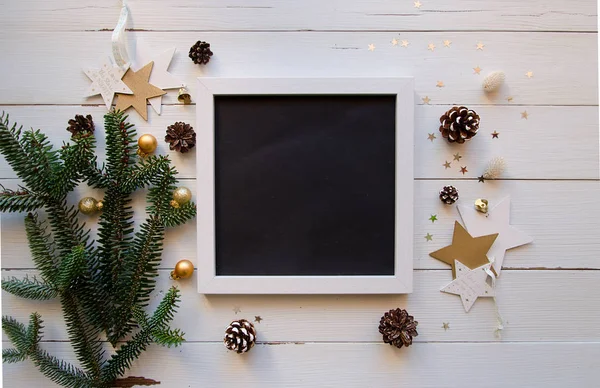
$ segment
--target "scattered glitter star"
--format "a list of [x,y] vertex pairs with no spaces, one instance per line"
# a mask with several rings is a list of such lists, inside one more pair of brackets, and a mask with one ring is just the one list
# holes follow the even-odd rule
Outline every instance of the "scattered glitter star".
[[525,112],[521,112],[521,118],[524,119],[528,119],[528,115],[527,111],[523,111]]
[[260,323],[263,319],[259,316],[255,316],[255,322]]
[[467,172],[468,172],[467,167],[465,166],[463,167],[462,168],[461,166],[460,171],[463,175]]
[[428,96],[424,96],[426,97],[422,98],[423,103],[425,104],[429,104],[431,100]]
[[393,38],[391,42],[393,46],[397,46],[398,44],[398,40],[395,38]]
[[459,160],[463,157],[458,153],[457,153],[452,156],[454,156],[454,160],[459,161],[461,161]]
[[436,87],[443,88],[441,87],[445,87],[444,82],[442,81],[437,81]]
[[474,74],[478,74],[479,75],[482,69],[478,66],[474,68],[473,67],[474,73]]
[[416,8],[420,8],[422,5],[423,4],[419,1],[415,1],[414,3],[414,7]]
[[444,322],[442,328],[446,331],[450,328],[449,325],[449,323]]
[[236,315],[240,312],[241,312],[241,308],[238,306],[234,306],[233,310]]
[[478,42],[477,44],[477,48],[475,49],[479,50],[483,50],[485,46],[482,42]]
[[442,165],[446,168],[444,169],[447,169],[451,167],[451,163],[447,161]]
[[485,183],[485,179],[483,175],[481,176],[480,176],[476,179],[478,179],[478,183]]
[[445,47],[450,47],[452,43],[450,40],[444,40],[443,43]]
[[373,52],[375,49],[375,45],[373,44],[369,44],[368,46],[368,50]]
[[436,140],[436,137],[434,133],[430,133],[429,135],[428,133],[428,141],[429,139],[432,143],[435,138]]
[[428,234],[424,237],[426,240],[427,241],[432,241],[432,237],[433,237],[431,234],[427,233]]
[[408,48],[409,42],[406,40],[402,40],[401,42],[401,46],[406,48],[407,46]]
[[508,102],[512,102],[513,101],[513,97],[512,96],[508,96],[507,99]]
[[433,51],[435,51],[433,50],[437,47],[432,43],[429,43],[427,47],[429,49],[427,50]]
[[432,216],[428,219],[434,223],[436,220],[437,222],[437,215],[430,215]]
[[532,78],[533,76],[533,72],[531,71],[529,71],[526,73],[525,74],[528,78]]
[[493,131],[495,132],[491,133],[493,139],[494,138],[498,138],[499,133],[497,131]]

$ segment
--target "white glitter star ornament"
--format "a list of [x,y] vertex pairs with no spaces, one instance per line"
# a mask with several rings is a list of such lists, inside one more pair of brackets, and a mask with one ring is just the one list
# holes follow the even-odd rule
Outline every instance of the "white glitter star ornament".
[[133,94],[131,90],[122,80],[122,78],[128,69],[128,64],[122,68],[112,64],[109,58],[106,58],[99,69],[93,68],[88,68],[84,69],[84,72],[89,79],[93,81],[87,90],[85,96],[94,96],[100,94],[102,97],[107,108],[110,110],[114,97],[114,93]]
[[495,296],[495,290],[486,282],[487,278],[491,273],[490,271],[491,263],[472,269],[469,268],[457,260],[455,260],[456,278],[450,283],[441,289],[440,291],[460,296],[466,313],[471,309],[478,297],[491,297]]

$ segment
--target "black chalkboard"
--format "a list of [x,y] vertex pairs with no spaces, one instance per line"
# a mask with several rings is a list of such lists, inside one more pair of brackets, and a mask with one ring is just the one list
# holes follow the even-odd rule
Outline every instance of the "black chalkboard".
[[237,275],[394,275],[396,97],[392,95],[260,96],[215,96],[215,202],[216,276]]

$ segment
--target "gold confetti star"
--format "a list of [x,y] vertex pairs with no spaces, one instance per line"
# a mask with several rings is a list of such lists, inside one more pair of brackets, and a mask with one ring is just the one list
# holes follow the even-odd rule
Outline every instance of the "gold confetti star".
[[401,46],[407,48],[409,44],[410,43],[406,40],[402,40],[401,42]]
[[436,47],[433,43],[429,43],[428,46],[428,50],[433,51],[434,51],[435,47]]
[[474,73],[474,74],[478,74],[479,75],[482,69],[478,66],[474,68],[473,67]]
[[453,41],[447,40],[445,40],[443,41],[444,47],[448,47],[449,48],[451,46],[452,42]]
[[485,46],[482,42],[478,42],[476,48],[478,50],[483,50]]
[[459,160],[463,157],[458,153],[457,153],[452,156],[454,156],[454,160],[459,161],[461,161]]
[[461,166],[460,171],[463,175],[467,172],[468,172],[467,167],[465,166],[463,167],[462,168]]
[[420,8],[422,5],[423,4],[419,1],[415,1],[414,3],[414,7],[416,8]]
[[499,133],[497,131],[493,131],[495,132],[491,133],[493,139],[496,138],[497,140]]
[[375,49],[375,45],[373,44],[369,44],[368,46],[368,50],[373,52]]
[[260,323],[263,319],[259,316],[255,316],[255,322]]
[[238,306],[234,306],[233,310],[236,315],[240,312],[241,312],[241,308]]
[[525,112],[521,112],[521,119],[528,119],[528,115],[527,111],[523,111]]
[[442,165],[446,168],[445,169],[451,168],[451,163],[447,161]]
[[425,241],[432,241],[432,238],[434,236],[428,233],[427,234],[427,235],[423,237],[427,240]]
[[428,96],[424,96],[426,97],[422,98],[423,103],[425,104],[429,104],[431,100]]
[[525,74],[528,78],[532,78],[533,76],[533,72],[531,71],[529,71],[526,73]]
[[429,135],[428,133],[428,141],[429,139],[432,143],[435,138],[436,140],[436,137],[434,133],[430,133]]
[[442,81],[437,81],[436,87],[443,88],[441,87],[445,87],[444,82]]
[[449,325],[449,323],[444,322],[442,328],[446,331],[450,328]]
[[436,220],[437,222],[437,215],[431,215],[429,219],[433,224]]
[[508,102],[512,102],[513,101],[513,97],[512,96],[508,96],[507,99]]
[[397,46],[398,44],[398,40],[395,38],[393,38],[391,42],[393,46]]

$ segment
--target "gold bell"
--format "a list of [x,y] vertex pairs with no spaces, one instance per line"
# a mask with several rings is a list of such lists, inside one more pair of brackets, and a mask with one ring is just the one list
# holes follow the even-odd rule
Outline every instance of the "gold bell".
[[483,213],[487,213],[488,211],[488,201],[485,199],[476,199],[474,205],[475,209],[480,212]]
[[188,91],[185,87],[183,87],[179,89],[178,96],[178,101],[186,105],[190,104],[191,102],[191,96]]

